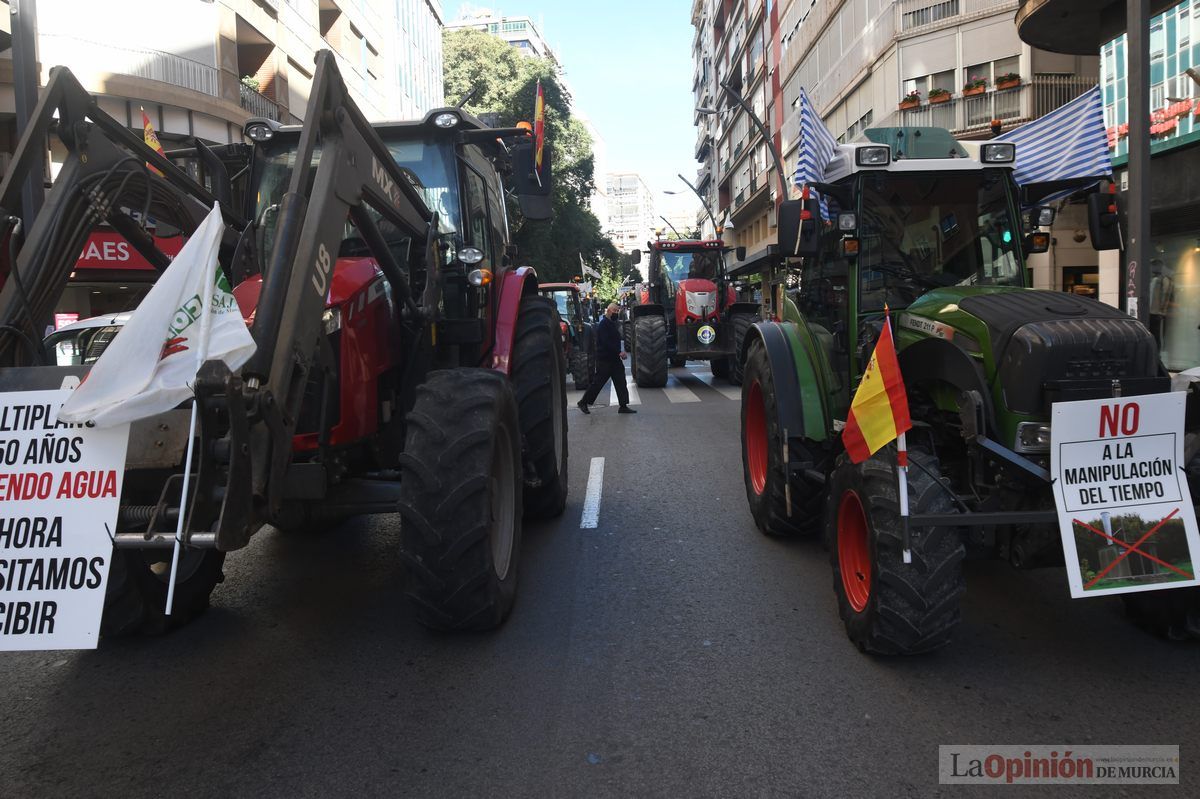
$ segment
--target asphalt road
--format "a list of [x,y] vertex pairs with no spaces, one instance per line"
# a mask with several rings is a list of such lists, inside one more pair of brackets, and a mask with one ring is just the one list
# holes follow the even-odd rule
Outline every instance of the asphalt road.
[[[597,407],[589,417],[570,409],[571,500],[561,520],[526,526],[519,603],[505,627],[487,635],[438,635],[415,626],[398,584],[396,520],[356,520],[325,537],[293,539],[268,530],[226,562],[227,579],[203,619],[164,638],[104,641],[97,652],[0,653],[0,797],[89,796],[931,796],[967,793],[937,782],[938,744],[1180,744],[1182,785],[1178,788],[1086,789],[1088,796],[1198,795],[1200,717],[1191,701],[1200,648],[1152,640],[1125,622],[1117,600],[1071,601],[1061,571],[1017,572],[993,563],[970,564],[963,623],[954,645],[934,655],[895,660],[872,660],[850,646],[837,616],[827,556],[817,543],[769,540],[757,532],[746,509],[741,475],[736,394],[694,368],[674,371],[668,390],[642,389],[637,416],[617,416],[614,407]],[[579,527],[591,458],[606,459],[596,528]],[[1080,796],[1085,789],[1046,788],[1046,796]]]

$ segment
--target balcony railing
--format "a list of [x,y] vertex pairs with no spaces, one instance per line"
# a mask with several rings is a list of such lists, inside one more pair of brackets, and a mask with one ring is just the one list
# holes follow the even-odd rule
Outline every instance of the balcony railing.
[[43,64],[55,65],[60,64],[79,69],[85,66],[93,70],[154,80],[178,86],[212,96],[218,96],[218,70],[214,67],[174,54],[151,49],[124,47],[107,43],[101,43],[64,34],[44,33],[39,36],[39,58]]
[[906,35],[912,32],[934,27],[951,20],[958,21],[972,17],[1011,9],[1015,10],[1018,5],[1018,0],[902,0],[899,4],[900,30]]
[[274,101],[244,84],[240,84],[240,105],[253,116],[264,117],[275,121],[279,120],[279,107]]
[[1001,120],[1006,130],[1016,123],[1042,116],[1065,104],[1097,84],[1095,80],[1076,76],[1036,76],[1032,82],[1024,83],[1015,88],[1003,90],[990,90],[982,94],[965,97],[957,97],[941,103],[927,103],[917,108],[900,112],[900,125],[937,127],[949,130],[956,135],[967,135],[988,130],[992,120]]

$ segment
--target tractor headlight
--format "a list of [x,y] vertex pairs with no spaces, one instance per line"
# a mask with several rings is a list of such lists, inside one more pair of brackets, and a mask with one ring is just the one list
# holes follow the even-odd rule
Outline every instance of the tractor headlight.
[[480,263],[484,259],[484,254],[480,249],[472,247],[465,247],[458,251],[458,258],[463,264],[472,265]]
[[325,334],[329,335],[341,329],[342,323],[340,308],[335,307],[325,309],[322,318],[322,326]]
[[1015,159],[1015,145],[1011,143],[988,143],[981,146],[981,161],[985,163],[1012,163]]
[[256,142],[265,142],[270,140],[273,136],[274,132],[269,125],[263,122],[253,122],[246,125],[244,132],[247,137]]
[[1025,454],[1040,453],[1044,454],[1050,452],[1051,446],[1051,424],[1042,422],[1023,422],[1018,424],[1015,444],[1014,448],[1016,452]]
[[459,124],[460,119],[457,114],[450,112],[444,112],[435,116],[433,121],[435,126],[445,129],[452,128]]
[[859,166],[887,166],[890,162],[890,149],[887,145],[881,146],[864,146],[856,149],[856,164]]

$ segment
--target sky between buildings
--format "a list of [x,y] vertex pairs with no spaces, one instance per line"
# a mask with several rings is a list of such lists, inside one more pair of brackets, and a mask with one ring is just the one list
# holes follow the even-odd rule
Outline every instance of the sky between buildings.
[[[557,55],[573,92],[576,108],[587,115],[606,143],[610,170],[639,172],[654,193],[658,212],[699,208],[695,198],[664,196],[663,189],[689,191],[676,176],[679,172],[693,182],[699,164],[694,159],[696,130],[693,125],[691,42],[694,32],[690,22],[691,0],[516,0],[505,4],[476,0],[470,5],[491,7],[498,14],[530,16]],[[460,16],[462,4],[445,3],[448,20]]]

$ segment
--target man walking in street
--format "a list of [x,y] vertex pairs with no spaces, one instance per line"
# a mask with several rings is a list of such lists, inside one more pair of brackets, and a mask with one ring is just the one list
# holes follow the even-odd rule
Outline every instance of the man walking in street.
[[616,303],[610,303],[596,329],[596,371],[591,384],[577,405],[584,414],[590,414],[589,405],[594,403],[598,395],[608,381],[612,380],[619,402],[618,413],[629,414],[637,412],[629,406],[629,394],[626,381],[624,362],[627,355],[622,349],[623,340],[616,321],[619,307]]

